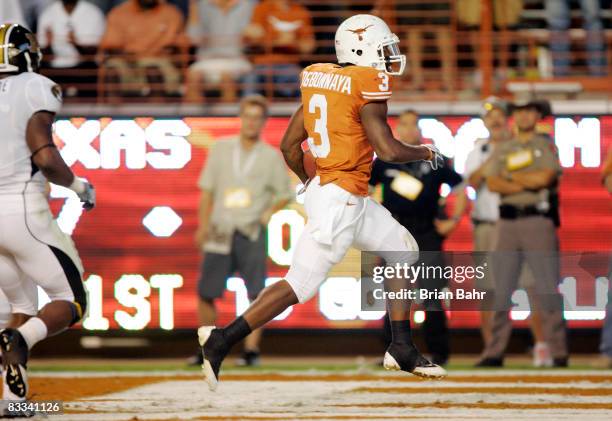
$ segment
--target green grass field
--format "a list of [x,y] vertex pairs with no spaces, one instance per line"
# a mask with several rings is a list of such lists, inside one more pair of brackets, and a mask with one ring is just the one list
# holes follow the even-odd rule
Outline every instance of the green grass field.
[[[104,372],[108,371],[121,372],[129,371],[134,372],[149,372],[180,371],[198,373],[201,369],[196,366],[188,366],[183,359],[155,359],[147,360],[139,359],[135,360],[115,359],[56,359],[52,360],[42,359],[32,359],[30,363],[30,371],[34,373],[39,372]],[[234,364],[234,360],[230,357],[224,367],[224,372],[285,372],[299,371],[328,372],[384,371],[382,367],[378,366],[376,358],[328,358],[264,357],[261,365],[257,367],[239,367]],[[569,368],[561,369],[545,369],[549,371],[588,370],[597,370],[601,368],[594,366],[598,356],[581,356],[572,358]],[[461,370],[487,371],[487,368],[474,368],[475,357],[459,356],[452,359],[447,369],[451,371]],[[541,370],[533,367],[529,357],[513,357],[506,359],[505,368],[519,370]]]

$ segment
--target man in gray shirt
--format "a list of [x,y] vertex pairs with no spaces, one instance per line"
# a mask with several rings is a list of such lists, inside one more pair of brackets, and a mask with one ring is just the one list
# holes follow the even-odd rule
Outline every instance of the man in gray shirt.
[[[249,299],[254,300],[265,285],[266,273],[266,227],[271,216],[286,205],[292,197],[289,175],[280,154],[260,139],[267,118],[267,104],[263,97],[255,95],[246,97],[242,100],[240,110],[241,128],[238,136],[218,141],[211,150],[199,181],[202,192],[199,210],[199,227],[196,233],[196,244],[205,251],[198,289],[200,299],[198,310],[201,325],[211,325],[215,323],[216,315],[214,300],[222,296],[228,277],[237,272],[243,277],[247,288]],[[243,359],[245,365],[257,364],[261,331],[257,330],[246,338]]]
[[252,65],[243,53],[242,34],[249,23],[256,3],[254,0],[199,0],[197,9],[193,12],[199,17],[188,26],[188,33],[194,45],[198,46],[197,59],[195,63],[191,65],[187,74],[187,89],[185,98],[186,102],[200,103],[204,101],[203,92],[212,86],[220,88],[223,101],[234,102],[237,95],[237,80],[252,70]]

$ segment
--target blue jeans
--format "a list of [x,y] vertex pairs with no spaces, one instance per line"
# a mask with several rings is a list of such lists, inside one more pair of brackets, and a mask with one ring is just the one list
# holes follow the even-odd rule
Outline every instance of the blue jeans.
[[[545,5],[548,24],[551,30],[550,46],[552,53],[555,76],[565,76],[569,75],[570,53],[570,40],[567,31],[570,26],[571,19],[570,15],[569,0],[546,0]],[[605,46],[600,11],[601,13],[599,0],[579,0],[583,16],[584,28],[587,32],[586,47],[589,73],[594,76],[606,76],[606,69]]]
[[258,93],[266,94],[268,90],[267,84],[271,82],[273,84],[272,89],[276,96],[287,97],[299,97],[299,78],[300,68],[295,64],[275,64],[273,65],[256,65],[251,73],[244,76],[243,81],[243,95]]

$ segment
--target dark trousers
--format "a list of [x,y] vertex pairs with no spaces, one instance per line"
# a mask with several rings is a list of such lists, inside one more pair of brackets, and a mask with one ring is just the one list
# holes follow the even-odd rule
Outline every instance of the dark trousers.
[[[427,350],[437,363],[445,363],[450,354],[449,333],[446,315],[440,300],[428,300],[423,303],[426,313],[426,317],[421,327]],[[427,265],[444,266],[444,258],[442,254],[442,246],[444,238],[437,233],[433,225],[425,224],[420,221],[406,220],[401,218],[397,218],[400,223],[409,230],[415,239],[422,253],[416,265],[423,263]],[[425,283],[419,284],[420,288],[431,290],[436,288],[441,289],[446,286],[446,280],[429,280]],[[383,338],[387,347],[391,341],[391,332],[388,314],[384,321],[384,334]]]

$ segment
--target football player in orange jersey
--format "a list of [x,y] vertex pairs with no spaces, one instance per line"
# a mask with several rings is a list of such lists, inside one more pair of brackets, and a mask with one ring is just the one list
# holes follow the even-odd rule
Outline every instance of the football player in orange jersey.
[[[430,145],[408,146],[395,139],[387,122],[387,101],[392,95],[392,75],[402,75],[405,65],[405,56],[400,54],[398,38],[380,18],[370,15],[356,15],[343,22],[336,31],[335,42],[338,64],[325,63],[308,66],[301,74],[302,106],[294,113],[282,141],[281,149],[288,165],[305,184],[305,205],[308,221],[303,233],[296,245],[290,269],[284,279],[264,289],[243,315],[224,328],[204,326],[197,331],[204,358],[203,371],[210,390],[216,390],[221,363],[233,345],[292,305],[305,302],[314,295],[332,267],[342,259],[351,246],[377,254],[389,265],[415,263],[418,258],[418,247],[412,235],[392,217],[386,209],[368,197],[368,184],[374,153],[383,161],[400,163],[427,159],[435,170],[442,159],[436,148]],[[421,377],[440,378],[446,375],[445,370],[424,358],[414,346],[410,331],[410,301],[386,300],[392,328],[392,342],[384,356],[384,368],[407,371]],[[301,145],[306,139],[316,160],[316,175],[311,180],[305,170]],[[385,290],[399,291],[407,286],[405,280],[392,279],[385,283]]]

